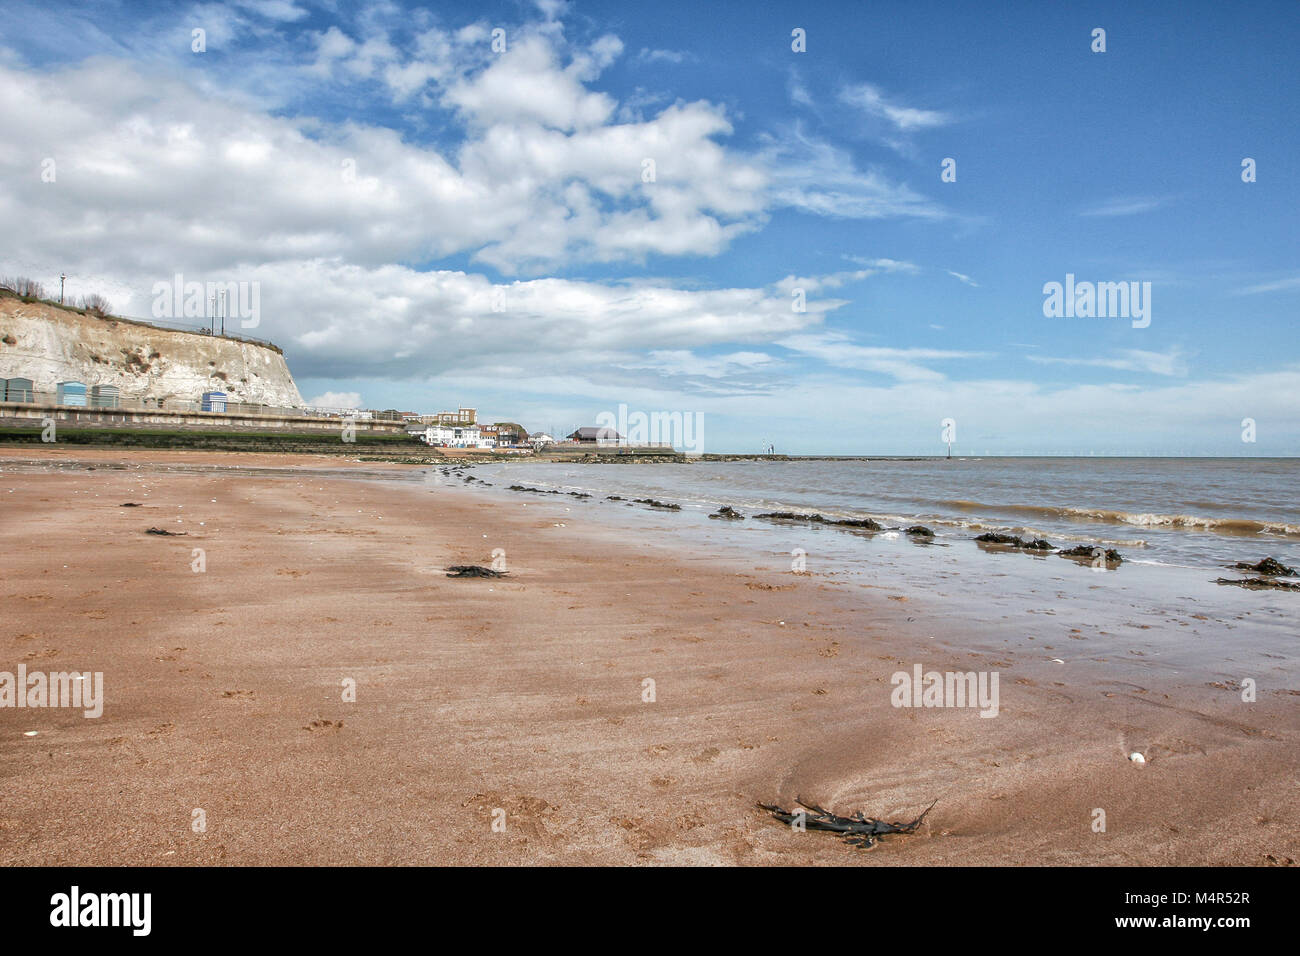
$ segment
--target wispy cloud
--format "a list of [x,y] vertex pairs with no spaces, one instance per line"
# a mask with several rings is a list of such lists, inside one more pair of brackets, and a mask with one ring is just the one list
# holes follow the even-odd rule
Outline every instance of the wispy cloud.
[[1166,376],[1183,376],[1187,374],[1187,367],[1182,353],[1175,349],[1165,353],[1142,350],[1124,350],[1109,358],[1072,358],[1037,356],[1025,356],[1029,361],[1041,364],[1094,367],[1147,373]]
[[791,102],[809,109],[816,111],[817,105],[798,72],[792,69],[789,76],[788,91]]
[[284,22],[293,22],[304,18],[310,15],[308,11],[295,5],[291,0],[236,0],[236,5],[269,19]]
[[951,276],[957,279],[968,286],[979,288],[978,284],[970,276],[950,270],[944,270]]
[[857,282],[881,273],[916,273],[919,269],[912,263],[885,258],[873,259],[845,255],[845,259],[857,263],[865,268],[814,276],[804,276],[790,275],[774,284],[783,294],[789,295],[794,289],[802,289],[806,292],[813,293],[827,289],[836,289],[850,283]]
[[1168,197],[1116,197],[1104,201],[1096,205],[1080,210],[1078,214],[1085,217],[1114,217],[1134,215],[1152,211],[1164,205],[1169,201]]
[[621,363],[621,367],[633,369],[651,369],[665,375],[686,376],[697,376],[712,379],[722,379],[738,373],[746,373],[770,367],[777,361],[765,352],[741,351],[715,356],[701,356],[689,350],[653,350],[645,360]]
[[694,55],[686,51],[667,49],[658,49],[642,48],[637,55],[637,61],[643,63],[650,63],[665,62],[675,64],[680,64],[689,60],[694,61]]
[[914,273],[919,272],[919,267],[912,262],[887,258],[868,258],[849,254],[845,254],[842,258],[873,270],[889,272],[901,272]]
[[1236,295],[1251,295],[1300,288],[1300,275],[1275,281],[1252,286],[1237,290]]
[[991,357],[988,353],[920,348],[869,347],[855,344],[841,333],[828,332],[793,335],[777,340],[777,345],[835,367],[880,373],[901,381],[923,381],[940,382],[947,376],[921,363],[967,361]]
[[952,121],[948,114],[938,111],[905,106],[889,100],[877,86],[865,83],[843,88],[838,95],[841,101],[862,110],[870,115],[886,120],[900,131],[907,132],[946,125]]
[[824,141],[806,135],[797,124],[793,132],[765,136],[757,160],[768,172],[773,204],[796,208],[808,213],[829,218],[864,219],[907,217],[943,219],[949,214],[936,203],[902,183],[895,182],[875,170],[858,170],[847,152]]

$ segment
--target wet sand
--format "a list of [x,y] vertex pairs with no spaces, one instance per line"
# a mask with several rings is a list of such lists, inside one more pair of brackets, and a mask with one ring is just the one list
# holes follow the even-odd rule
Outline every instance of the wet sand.
[[[14,471],[0,459],[0,670],[102,670],[108,699],[100,719],[61,709],[0,709],[0,864],[774,864],[779,865],[1264,864],[1300,860],[1300,687],[1262,687],[1254,704],[1187,671],[1061,667],[1032,652],[964,639],[924,593],[839,586],[820,574],[796,575],[724,554],[611,532],[569,502],[496,498],[473,490],[339,477],[419,468],[290,456],[27,448],[0,457],[64,463],[64,469]],[[939,801],[920,831],[859,851],[824,833],[793,833],[753,805],[796,799],[900,821]],[[890,675],[919,661],[926,669],[1000,672],[1000,715],[986,720],[975,709],[891,707]],[[448,564],[490,564],[494,548],[505,549],[507,579],[447,579]],[[157,465],[220,466],[208,475],[165,470]],[[356,702],[343,701],[343,680],[356,681]],[[193,548],[203,548],[207,570],[195,574]],[[204,811],[205,833],[192,829],[195,809]],[[654,680],[655,701],[643,701],[644,680]],[[187,536],[148,536],[151,525]],[[283,472],[222,473],[232,466]]]

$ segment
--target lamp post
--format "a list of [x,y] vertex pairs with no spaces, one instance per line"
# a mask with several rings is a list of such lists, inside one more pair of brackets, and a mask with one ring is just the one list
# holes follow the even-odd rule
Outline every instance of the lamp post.
[[219,314],[223,315],[222,324],[222,328],[224,333],[224,314],[226,294],[226,290],[220,290],[218,294],[219,299],[218,312]]
[[61,273],[60,278],[60,305],[64,305],[64,289],[65,281],[67,277],[65,273]]
[[210,322],[210,327],[214,320],[213,318],[216,313],[216,294],[215,292],[210,295],[210,310],[209,314]]

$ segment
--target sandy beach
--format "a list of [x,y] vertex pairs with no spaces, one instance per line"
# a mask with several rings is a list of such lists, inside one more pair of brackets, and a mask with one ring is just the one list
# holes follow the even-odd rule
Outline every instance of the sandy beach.
[[[1300,858],[1300,686],[1263,687],[1252,704],[1194,674],[1126,660],[1123,671],[1065,666],[1018,647],[995,649],[945,625],[955,610],[904,590],[844,586],[818,573],[791,574],[764,562],[622,534],[571,502],[393,480],[425,469],[288,456],[67,450],[12,450],[0,459],[0,669],[103,671],[106,703],[99,719],[66,709],[0,709],[0,864],[308,864],[1139,865],[1164,864],[1285,865]],[[860,851],[825,833],[794,833],[754,805],[797,799],[903,822],[938,800],[919,832]],[[989,720],[973,709],[892,707],[890,676],[918,662],[938,671],[998,671],[1001,711]],[[504,579],[448,579],[447,565],[489,563],[501,548],[510,574]],[[148,535],[151,526],[185,536]]]

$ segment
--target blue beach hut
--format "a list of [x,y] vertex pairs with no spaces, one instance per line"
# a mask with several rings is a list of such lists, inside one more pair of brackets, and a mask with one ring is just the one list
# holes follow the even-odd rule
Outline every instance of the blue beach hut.
[[57,404],[66,406],[85,407],[87,403],[87,388],[84,383],[74,382],[57,382]]
[[8,378],[5,390],[5,400],[11,402],[17,402],[34,403],[34,382],[29,378]]
[[227,394],[219,391],[205,392],[202,396],[201,410],[205,412],[219,412],[224,413],[227,409]]

